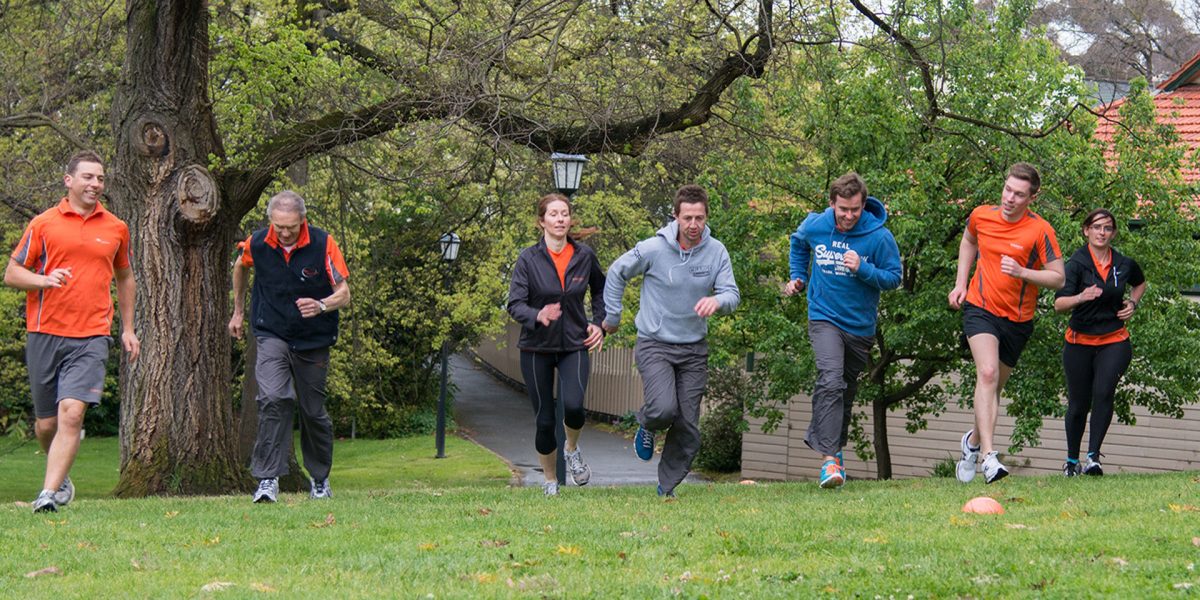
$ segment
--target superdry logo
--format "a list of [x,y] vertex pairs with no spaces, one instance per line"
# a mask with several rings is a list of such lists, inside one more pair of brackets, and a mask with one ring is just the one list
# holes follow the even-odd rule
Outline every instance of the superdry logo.
[[306,267],[302,269],[302,274],[305,278],[309,278],[316,277],[319,272],[315,267]]
[[1010,242],[1010,246],[1018,250],[1024,250],[1024,249],[1023,245],[1012,242]]
[[571,278],[571,283],[581,283],[581,282],[585,281],[585,277],[581,275],[576,275]]
[[711,273],[712,267],[707,265],[691,267],[691,274],[695,277],[708,277]]

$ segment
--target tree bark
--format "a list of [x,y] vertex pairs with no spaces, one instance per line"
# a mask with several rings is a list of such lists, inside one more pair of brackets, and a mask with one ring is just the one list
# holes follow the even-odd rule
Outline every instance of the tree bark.
[[116,145],[110,180],[115,212],[131,226],[133,267],[138,286],[136,329],[142,343],[143,359],[134,365],[123,360],[121,368],[121,472],[115,495],[122,497],[162,494],[211,494],[249,488],[250,478],[238,460],[236,430],[231,410],[228,290],[230,286],[228,262],[239,215],[228,214],[219,184],[206,168],[210,157],[222,154],[207,93],[209,52],[207,10],[203,1],[156,2],[145,0],[127,1],[127,48],[122,80],[115,94],[111,118]]
[[887,415],[888,403],[882,399],[877,399],[872,402],[873,416],[873,443],[876,455],[877,479],[884,480],[893,478],[887,427]]

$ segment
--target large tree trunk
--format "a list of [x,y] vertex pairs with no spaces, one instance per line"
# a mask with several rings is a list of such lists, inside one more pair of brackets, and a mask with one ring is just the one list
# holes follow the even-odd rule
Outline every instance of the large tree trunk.
[[133,265],[138,287],[136,328],[142,342],[142,358],[135,364],[121,363],[121,471],[117,496],[224,493],[247,488],[250,482],[238,460],[236,430],[231,411],[229,317],[229,258],[239,215],[229,214],[218,183],[206,168],[211,156],[222,156],[208,96],[208,16],[204,1],[127,1],[127,47],[123,78],[113,101],[112,124],[116,145],[110,180],[115,212],[129,223],[133,241]]

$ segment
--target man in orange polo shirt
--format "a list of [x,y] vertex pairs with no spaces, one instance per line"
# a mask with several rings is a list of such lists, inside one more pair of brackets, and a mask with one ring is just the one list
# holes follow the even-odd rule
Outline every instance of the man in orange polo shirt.
[[33,503],[33,512],[53,512],[73,499],[75,489],[68,475],[79,447],[84,414],[88,405],[100,404],[111,337],[113,309],[111,287],[115,276],[121,320],[121,341],[131,363],[137,360],[140,344],[133,326],[135,286],[130,260],[130,238],[127,224],[104,209],[99,201],[104,188],[104,162],[94,153],[86,150],[70,157],[63,180],[68,196],[30,221],[5,270],[5,284],[27,292],[27,339],[26,354],[35,418],[35,431],[48,461],[42,490]]
[[339,309],[349,304],[348,269],[333,236],[307,222],[304,199],[297,193],[284,190],[270,199],[267,209],[269,227],[255,232],[239,245],[241,252],[233,267],[234,310],[227,328],[239,340],[243,334],[245,295],[250,267],[255,269],[250,321],[257,351],[255,378],[257,382],[258,430],[251,462],[251,474],[260,481],[252,500],[256,503],[274,503],[278,496],[278,478],[287,473],[294,411],[299,407],[303,461],[310,478],[310,498],[319,499],[331,498],[329,478],[333,454],[333,427],[325,406],[330,347],[337,341]]
[[[1010,167],[1005,181],[1000,204],[977,207],[971,214],[960,244],[955,286],[948,295],[950,307],[963,310],[964,331],[976,366],[976,383],[974,395],[975,427],[962,436],[960,442],[962,457],[957,466],[957,478],[965,484],[974,478],[981,453],[986,484],[1007,476],[1008,471],[998,459],[993,443],[1001,391],[1016,365],[1021,353],[1033,330],[1033,321],[1039,288],[1060,289],[1065,282],[1064,266],[1053,227],[1027,208],[1037,197],[1040,186],[1040,176],[1036,168],[1026,163],[1016,163]],[[976,270],[968,285],[972,262]]]

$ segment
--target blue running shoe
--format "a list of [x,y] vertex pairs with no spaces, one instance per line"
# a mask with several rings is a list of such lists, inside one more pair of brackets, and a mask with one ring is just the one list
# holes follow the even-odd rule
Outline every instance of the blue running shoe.
[[827,489],[839,487],[844,483],[845,479],[843,468],[838,465],[836,460],[826,460],[821,469],[819,483],[820,487]]
[[655,436],[654,432],[647,430],[643,427],[639,426],[634,439],[635,453],[642,461],[649,461],[653,458],[655,443]]
[[838,466],[844,470],[843,451],[838,451],[834,456],[836,460]]
[[670,498],[675,498],[675,493],[674,495],[673,490],[669,492],[664,492],[664,491],[660,483],[657,488],[657,495],[661,497]]

